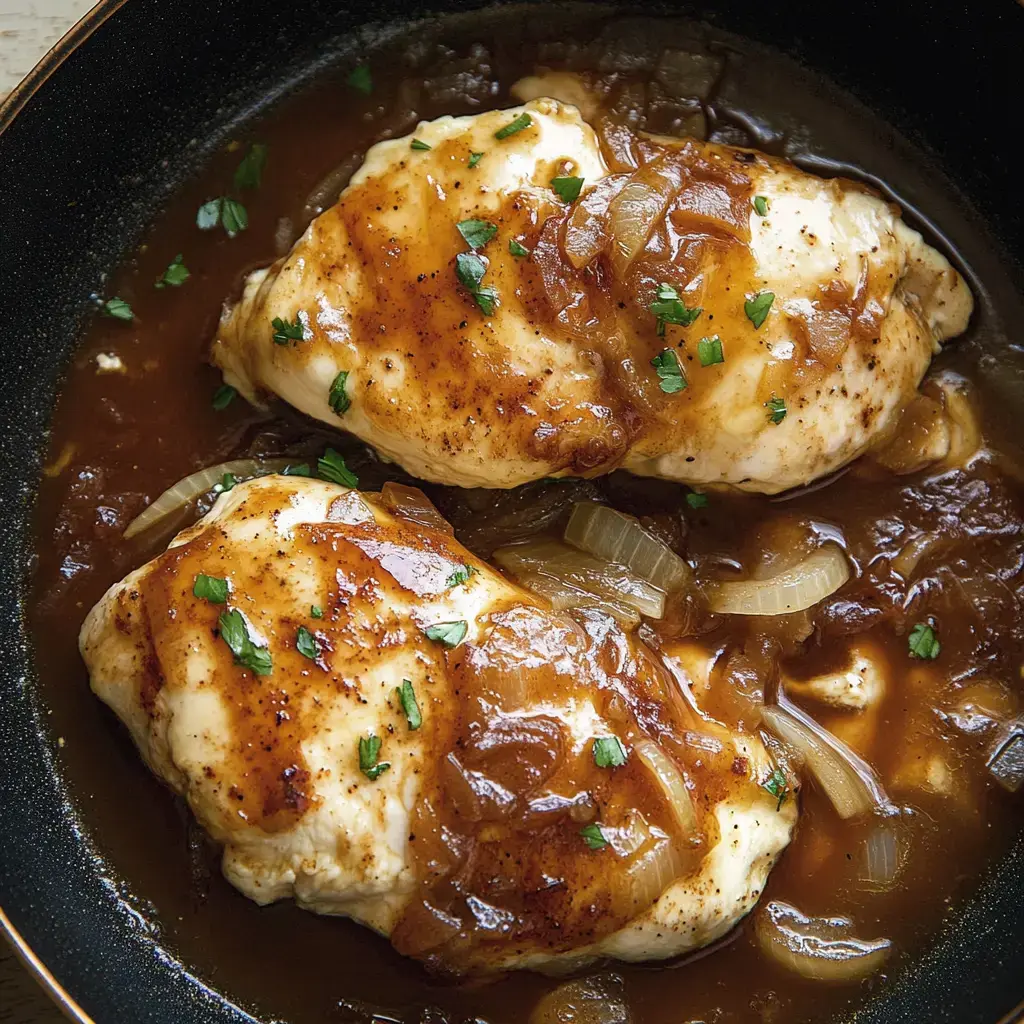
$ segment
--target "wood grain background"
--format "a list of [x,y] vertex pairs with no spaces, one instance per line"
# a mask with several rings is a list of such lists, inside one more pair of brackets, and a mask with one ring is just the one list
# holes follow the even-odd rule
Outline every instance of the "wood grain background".
[[[0,0],[0,99],[9,92],[54,44],[93,4],[88,0]],[[65,1020],[6,944],[0,938],[0,1024],[59,1024]],[[115,1022],[97,1022],[97,1024],[115,1024]]]

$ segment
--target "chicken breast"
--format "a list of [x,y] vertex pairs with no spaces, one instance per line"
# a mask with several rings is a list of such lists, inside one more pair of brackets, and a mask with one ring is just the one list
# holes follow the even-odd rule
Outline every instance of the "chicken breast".
[[776,771],[757,733],[704,714],[668,663],[597,610],[559,615],[477,559],[447,533],[398,518],[375,497],[309,478],[270,476],[237,485],[163,553],[110,589],[82,626],[81,649],[96,693],[122,718],[150,768],[186,799],[201,824],[224,846],[223,872],[243,893],[263,904],[291,896],[311,911],[348,916],[390,937],[398,949],[456,973],[523,966],[557,971],[602,955],[631,960],[670,957],[716,939],[751,909],[794,827],[796,800],[782,804],[763,787]]
[[604,123],[599,137],[574,107],[544,97],[515,108],[421,124],[412,136],[376,144],[336,205],[315,220],[287,257],[249,276],[241,300],[226,309],[211,354],[227,381],[256,403],[275,393],[303,412],[355,434],[420,478],[456,485],[509,487],[546,476],[600,474],[617,467],[696,485],[718,484],[771,494],[833,472],[889,435],[942,341],[964,330],[972,309],[971,292],[947,260],[900,220],[899,209],[857,182],[821,179],[753,150],[642,135]]

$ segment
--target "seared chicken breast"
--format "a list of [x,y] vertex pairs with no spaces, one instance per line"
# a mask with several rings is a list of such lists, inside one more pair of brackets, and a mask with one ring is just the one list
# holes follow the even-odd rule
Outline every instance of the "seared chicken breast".
[[309,478],[270,476],[237,485],[163,553],[110,589],[87,617],[80,640],[94,690],[124,721],[149,766],[186,800],[200,822],[224,848],[223,869],[231,883],[260,904],[291,897],[312,911],[346,915],[388,936],[403,951],[455,972],[521,967],[559,970],[604,955],[630,960],[669,957],[715,940],[751,909],[794,826],[796,800],[779,801],[766,780],[780,778],[753,725],[713,717],[699,705],[711,684],[694,687],[683,664],[653,650],[597,610],[562,615],[502,577],[442,530],[412,523],[384,509],[381,498]]
[[510,487],[546,476],[600,474],[617,467],[696,485],[728,485],[750,491],[778,492],[829,474],[890,435],[942,341],[964,330],[972,308],[971,292],[948,261],[901,221],[897,207],[857,182],[822,179],[753,150],[638,134],[620,126],[595,132],[574,107],[544,96],[519,107],[421,124],[413,135],[375,145],[337,203],[316,219],[284,259],[249,276],[240,300],[226,309],[211,354],[227,380],[255,403],[275,394],[317,419],[353,433],[421,479],[465,486]]

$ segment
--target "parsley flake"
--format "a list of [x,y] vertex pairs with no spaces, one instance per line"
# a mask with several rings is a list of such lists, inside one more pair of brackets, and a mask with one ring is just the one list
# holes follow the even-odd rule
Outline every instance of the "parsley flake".
[[414,138],[411,142],[410,147],[414,151],[429,151],[433,148],[429,144],[419,139]]
[[[494,133],[495,140],[503,140],[523,130],[532,124],[532,119],[529,113],[523,112],[512,121]],[[476,166],[471,163],[471,166]]]
[[483,152],[471,152],[468,162],[468,168],[474,168],[478,165],[484,154]]
[[223,227],[229,238],[233,238],[248,227],[248,216],[245,206],[237,200],[227,197],[220,197],[203,204],[199,209],[196,220],[197,227],[201,230],[210,230],[219,225]]
[[267,145],[257,143],[251,145],[234,173],[234,185],[237,190],[251,189],[258,188],[261,184],[263,170],[266,162],[267,152]]
[[934,659],[938,657],[941,649],[934,627],[928,623],[917,623],[909,634],[908,643],[909,652],[912,657],[923,659]]
[[304,339],[304,327],[297,312],[294,323],[275,316],[271,322],[274,343],[280,345],[287,345],[290,340],[300,341]]
[[214,485],[212,489],[213,493],[219,494],[228,492],[235,487],[237,483],[237,479],[232,473],[223,473],[221,481]]
[[439,642],[449,648],[456,648],[466,636],[468,631],[468,623],[464,620],[455,621],[435,624],[425,628],[424,633],[428,639]]
[[687,387],[687,382],[674,349],[665,349],[657,356],[652,359],[651,363],[655,368],[660,381],[660,387],[663,392],[670,394],[681,391]]
[[513,238],[509,241],[508,248],[511,255],[517,258],[524,258],[530,255],[530,251],[517,240]]
[[155,287],[159,289],[169,286],[178,287],[186,281],[189,277],[190,273],[183,262],[183,254],[177,254],[165,270],[162,276],[155,283]]
[[771,795],[777,799],[776,811],[780,810],[790,791],[786,774],[781,768],[776,767],[766,781],[762,783],[762,787]]
[[754,197],[753,202],[753,207],[758,216],[763,217],[767,215],[769,208],[769,203],[766,197],[759,195]]
[[128,302],[116,296],[104,301],[100,307],[102,313],[106,316],[126,322],[134,320],[134,314]]
[[321,652],[321,647],[313,634],[303,626],[299,626],[297,632],[296,643],[296,647],[299,652],[310,660],[317,660]]
[[458,254],[456,258],[456,274],[460,282],[469,292],[483,313],[488,316],[492,315],[498,303],[497,291],[490,287],[481,287],[481,283],[487,268],[484,258],[472,251]]
[[722,341],[718,335],[713,336],[702,338],[698,343],[697,349],[699,361],[705,367],[725,362]]
[[318,461],[318,475],[322,478],[350,488],[358,488],[358,478],[347,466],[343,457],[333,448],[328,447],[323,455]]
[[288,464],[282,471],[282,475],[286,475],[306,477],[311,477],[311,472],[309,464],[305,463],[299,464]]
[[477,250],[481,249],[494,237],[498,230],[497,226],[485,220],[469,219],[460,222],[455,226],[465,241],[472,249]]
[[331,409],[340,416],[350,407],[351,403],[345,389],[347,379],[349,371],[340,371],[334,379],[329,390],[328,403]]
[[419,729],[422,724],[422,715],[417,701],[412,682],[407,679],[403,679],[401,687],[397,687],[395,691],[407,719],[410,732]]
[[763,324],[771,308],[775,298],[774,293],[766,291],[759,293],[745,302],[744,307],[745,314],[756,330]]
[[691,491],[686,494],[686,501],[689,507],[696,510],[707,506],[709,502],[708,494]]
[[584,840],[589,849],[594,850],[600,850],[606,847],[608,843],[599,825],[594,823],[582,827],[579,831],[579,834]]
[[382,743],[381,739],[373,734],[366,737],[360,737],[358,746],[359,767],[363,774],[372,781],[376,779],[391,767],[390,762],[379,762],[379,754]]
[[657,336],[665,336],[665,325],[669,323],[685,327],[690,326],[702,313],[702,307],[688,308],[682,300],[676,288],[667,282],[663,282],[658,287],[656,300],[648,306],[649,311],[654,314],[657,319]]
[[594,738],[592,750],[594,761],[597,766],[602,768],[609,767],[618,767],[626,764],[627,758],[627,752],[621,741],[615,736]]
[[318,619],[322,619],[324,614],[322,608],[317,605],[312,605],[310,609],[310,614],[312,618]]
[[472,566],[464,565],[456,568],[447,578],[446,585],[450,589],[466,583],[478,570]]
[[214,393],[211,403],[214,410],[218,411],[222,411],[233,401],[237,394],[236,389],[230,385],[224,384]]
[[217,604],[226,604],[229,590],[227,579],[209,576],[201,573],[196,575],[193,587],[193,596]]
[[768,401],[764,403],[769,412],[768,417],[771,422],[776,425],[780,424],[786,417],[787,413],[786,403],[784,399],[773,396]]
[[551,187],[564,203],[570,204],[576,201],[580,194],[584,181],[582,177],[569,176],[567,177],[556,177],[551,180]]
[[360,65],[353,70],[349,75],[347,79],[348,85],[364,95],[370,95],[373,90],[373,85],[371,73],[368,65]]
[[234,609],[220,615],[218,621],[220,635],[231,650],[234,656],[235,663],[251,670],[255,675],[262,676],[272,674],[272,659],[268,648],[256,645],[250,637],[245,619],[240,611]]

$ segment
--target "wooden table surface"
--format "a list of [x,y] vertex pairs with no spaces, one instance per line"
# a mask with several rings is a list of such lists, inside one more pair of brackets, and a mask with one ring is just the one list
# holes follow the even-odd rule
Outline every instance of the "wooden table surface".
[[[46,52],[92,5],[92,0],[0,0],[0,99],[13,88]],[[0,937],[0,1024],[61,1024],[65,1019],[17,959],[4,940]]]

